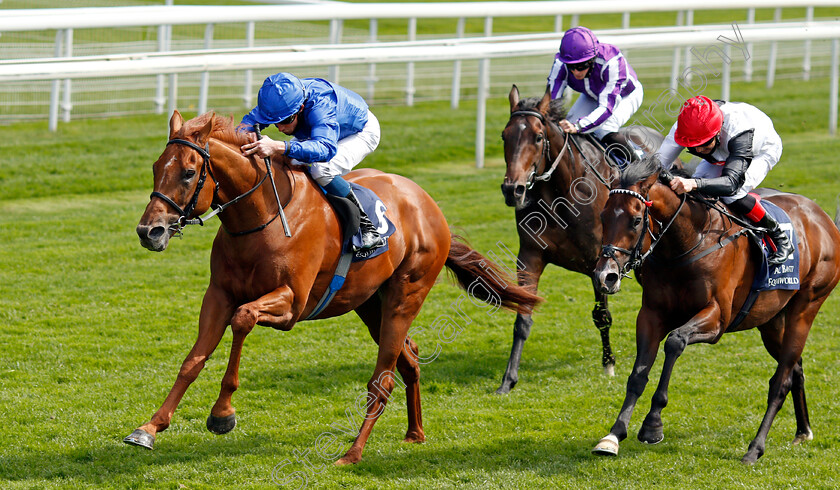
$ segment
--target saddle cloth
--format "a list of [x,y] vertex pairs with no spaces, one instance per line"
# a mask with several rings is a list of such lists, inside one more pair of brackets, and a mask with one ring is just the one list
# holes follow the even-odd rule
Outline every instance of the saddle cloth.
[[[396,231],[395,227],[385,214],[387,209],[385,205],[373,191],[354,183],[350,183],[351,188],[378,232],[385,240],[385,245],[374,249],[360,250],[353,254],[353,262],[363,261],[377,256],[388,250],[388,238]],[[358,247],[362,245],[361,234],[361,230],[357,230],[355,234],[349,240],[345,236],[343,247],[343,253],[352,250],[352,246]]]
[[761,203],[767,213],[771,215],[779,224],[781,228],[788,236],[793,246],[794,253],[781,265],[770,266],[766,257],[770,251],[768,247],[768,238],[753,235],[753,240],[762,251],[760,263],[752,286],[752,290],[761,291],[778,289],[791,290],[799,290],[799,252],[797,244],[797,236],[789,218],[785,211],[769,201],[761,199]]

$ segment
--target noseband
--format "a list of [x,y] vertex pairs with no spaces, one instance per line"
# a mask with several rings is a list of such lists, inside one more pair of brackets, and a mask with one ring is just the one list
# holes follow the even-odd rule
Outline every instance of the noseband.
[[[602,251],[601,256],[613,260],[619,268],[619,274],[623,277],[628,277],[630,271],[639,267],[652,252],[663,236],[679,214],[686,200],[687,194],[682,194],[680,205],[669,222],[663,228],[660,223],[660,231],[658,235],[654,235],[653,231],[649,228],[650,218],[650,209],[652,202],[639,193],[635,191],[627,189],[614,189],[609,191],[609,195],[616,194],[626,194],[638,199],[644,203],[643,228],[650,234],[652,241],[647,253],[642,253],[643,241],[645,233],[641,233],[634,247],[630,250],[612,245],[612,244],[602,246]],[[628,260],[623,266],[619,263],[615,254],[616,252],[620,252],[629,256]]]
[[[562,156],[568,147],[569,137],[568,134],[564,139],[564,143],[562,148],[548,170],[537,176],[537,169],[540,161],[535,161],[526,181],[526,189],[529,190],[534,186],[537,181],[545,181],[549,180],[556,169]],[[515,116],[533,116],[540,120],[545,127],[548,123],[542,113],[536,111],[524,110],[511,112],[511,119]],[[550,141],[545,131],[540,133],[543,137],[543,149],[541,161],[547,163],[550,159]]]
[[220,213],[229,206],[232,205],[256,191],[267,179],[271,180],[278,208],[278,213],[267,222],[257,227],[244,231],[228,233],[234,236],[239,236],[259,231],[265,228],[280,216],[287,237],[291,237],[280,200],[275,187],[269,158],[265,158],[266,173],[258,183],[249,190],[226,203],[220,204],[211,204],[212,211],[203,217],[189,218],[195,209],[200,194],[205,183],[206,177],[209,173],[215,184],[213,192],[214,201],[218,200],[219,183],[213,174],[210,165],[209,140],[203,148],[187,140],[175,138],[168,141],[166,145],[177,144],[187,146],[195,150],[202,156],[203,162],[198,182],[192,198],[186,208],[182,208],[172,199],[161,192],[155,191],[151,193],[150,198],[159,198],[174,208],[180,215],[178,221],[169,227],[175,230],[175,236],[183,236],[182,229],[187,225],[197,224],[203,226],[205,221]]

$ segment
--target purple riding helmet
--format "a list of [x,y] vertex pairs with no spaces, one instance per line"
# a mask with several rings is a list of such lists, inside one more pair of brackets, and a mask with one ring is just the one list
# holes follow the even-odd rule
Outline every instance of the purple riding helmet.
[[562,39],[559,52],[559,60],[566,64],[574,64],[583,62],[595,57],[597,53],[598,41],[592,31],[585,27],[575,27],[566,31]]

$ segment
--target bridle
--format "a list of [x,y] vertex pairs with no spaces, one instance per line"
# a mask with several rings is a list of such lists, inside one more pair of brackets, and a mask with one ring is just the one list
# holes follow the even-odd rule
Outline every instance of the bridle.
[[[660,223],[660,232],[656,236],[650,227],[650,209],[652,202],[639,193],[635,191],[627,189],[612,189],[608,194],[622,194],[629,195],[644,202],[643,228],[651,237],[651,243],[647,252],[642,253],[643,244],[645,233],[641,233],[634,247],[630,250],[612,245],[612,244],[602,246],[601,256],[613,260],[619,268],[619,274],[623,277],[628,277],[630,271],[639,267],[652,252],[661,239],[676,219],[686,201],[687,194],[682,194],[680,204],[670,221],[663,228]],[[623,265],[619,264],[615,252],[620,252],[629,256],[628,261]]]
[[[542,135],[543,149],[540,159],[532,163],[532,169],[526,180],[526,189],[529,190],[539,181],[548,181],[559,164],[562,157],[569,145],[569,136],[565,136],[563,146],[549,168],[541,174],[537,175],[537,170],[542,162],[545,169],[547,163],[550,159],[550,141],[544,129],[540,134]],[[513,111],[510,117],[519,116],[531,116],[535,117],[541,121],[544,127],[548,124],[543,114],[537,111],[525,110]]]
[[[582,157],[584,162],[607,189],[611,188],[606,180],[584,155],[583,150],[573,135],[560,131],[565,135],[563,145],[561,149],[549,168],[541,174],[537,174],[540,162],[544,163],[550,161],[550,141],[544,129],[540,134],[542,135],[543,147],[540,160],[535,161],[532,165],[532,169],[526,180],[526,190],[530,190],[537,182],[549,180],[558,166],[562,157],[568,148],[570,140]],[[519,110],[511,113],[511,119],[515,116],[531,116],[535,117],[541,121],[544,128],[549,125],[554,123],[546,119],[544,115],[538,111],[526,110]],[[576,165],[574,153],[570,150],[569,155],[572,160],[572,164]]]
[[[278,217],[280,217],[287,237],[291,236],[282,206],[274,182],[270,159],[265,157],[266,172],[258,183],[249,190],[229,201],[221,204],[211,204],[211,212],[202,217],[188,218],[194,211],[208,174],[214,182],[213,201],[218,200],[219,183],[213,174],[210,164],[209,140],[203,148],[187,140],[176,138],[167,141],[167,146],[174,144],[187,146],[198,152],[203,160],[202,166],[196,188],[191,199],[186,208],[182,208],[172,199],[161,192],[155,191],[151,193],[150,198],[159,198],[174,208],[179,214],[179,220],[169,227],[174,230],[174,236],[183,237],[182,229],[187,225],[197,224],[203,226],[205,221],[220,213],[230,206],[250,195],[258,189],[268,178],[271,182],[278,208],[278,213],[265,223],[249,230],[233,232],[227,231],[231,236],[240,236],[263,230]],[[258,140],[260,135],[257,129]]]

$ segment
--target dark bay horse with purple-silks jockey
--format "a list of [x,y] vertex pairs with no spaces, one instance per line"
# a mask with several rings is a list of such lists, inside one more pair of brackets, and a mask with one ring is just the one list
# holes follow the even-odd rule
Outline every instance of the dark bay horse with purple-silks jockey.
[[[600,254],[601,244],[601,211],[606,202],[610,184],[618,178],[618,169],[606,161],[603,150],[586,138],[566,135],[556,124],[567,115],[561,99],[552,100],[548,90],[542,97],[521,99],[518,88],[514,84],[509,94],[511,115],[502,135],[507,169],[502,186],[506,204],[516,209],[515,214],[519,239],[519,284],[536,292],[544,268],[550,264],[588,276],[594,281],[593,270]],[[524,345],[533,324],[530,311],[518,313],[515,321],[511,354],[498,393],[508,393],[518,381],[518,371]],[[612,352],[609,333],[612,320],[605,294],[599,291],[593,282],[595,301],[592,317],[602,341],[602,365],[608,375],[614,375],[615,358]],[[659,148],[664,136],[652,129],[638,125],[621,129],[620,136],[636,144],[647,154]],[[674,164],[681,169],[682,163],[677,159]]]
[[668,386],[676,360],[688,345],[699,343],[716,343],[724,333],[757,328],[767,351],[778,363],[770,380],[766,412],[742,462],[751,464],[764,454],[768,432],[787,395],[791,394],[796,422],[794,445],[813,438],[805,398],[802,353],[815,316],[840,280],[840,232],[836,223],[814,202],[802,196],[768,189],[755,190],[762,200],[773,203],[787,213],[798,238],[799,265],[799,290],[770,289],[751,294],[758,267],[758,249],[731,215],[693,195],[678,195],[669,188],[670,173],[662,171],[657,157],[653,156],[625,170],[602,212],[604,250],[595,270],[597,283],[603,292],[611,294],[619,290],[621,277],[637,266],[636,276],[643,289],[642,304],[636,322],[636,359],[627,383],[625,400],[611,431],[592,451],[597,454],[617,455],[619,442],[626,438],[632,412],[645,387],[660,344],[664,340],[665,359],[660,379],[652,398],[651,407],[638,433],[638,440],[647,443],[659,443],[664,437],[661,413],[668,402]]
[[[232,120],[207,113],[186,122],[176,110],[170,121],[169,142],[154,165],[154,191],[136,230],[144,247],[163,252],[172,236],[211,207],[225,209],[218,214],[221,224],[211,249],[211,277],[199,313],[198,338],[182,365],[171,391],[153,418],[126,437],[124,442],[152,449],[157,434],[169,426],[177,406],[230,325],[233,335],[229,362],[221,384],[221,392],[208,417],[207,428],[218,435],[231,431],[237,423],[231,397],[239,385],[238,369],[244,340],[257,324],[287,331],[313,311],[331,283],[342,253],[342,226],[322,191],[304,169],[294,166],[284,157],[264,166],[254,157],[244,157],[239,149],[248,139],[235,131]],[[451,269],[458,281],[474,297],[495,306],[521,311],[533,309],[541,298],[517,285],[498,266],[452,236],[447,221],[434,200],[415,183],[400,176],[367,169],[348,173],[347,180],[368,187],[381,199],[396,230],[388,239],[388,250],[377,256],[351,265],[343,286],[316,319],[329,318],[354,310],[366,325],[379,348],[373,374],[367,386],[366,417],[353,444],[336,464],[356,463],[361,459],[363,448],[394,387],[394,370],[398,370],[405,384],[408,420],[405,442],[425,441],[420,405],[418,345],[406,334],[444,265]],[[288,217],[289,237],[280,225]]]

